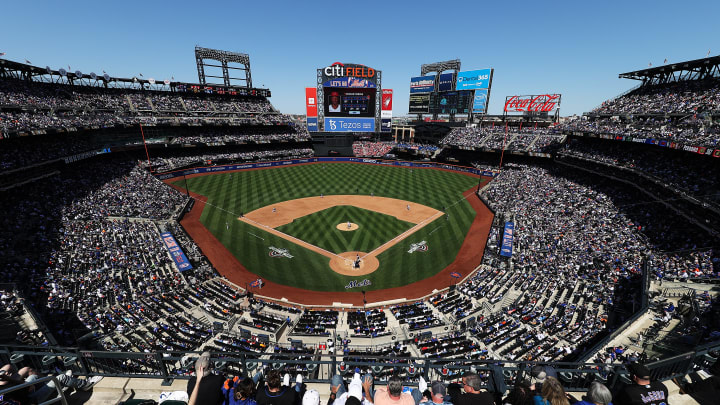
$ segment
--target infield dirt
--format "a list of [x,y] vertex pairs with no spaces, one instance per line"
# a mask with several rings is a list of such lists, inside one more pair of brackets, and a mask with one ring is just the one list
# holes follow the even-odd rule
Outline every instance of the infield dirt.
[[[444,214],[440,211],[420,204],[392,198],[360,195],[329,195],[289,200],[266,206],[253,211],[237,219],[262,229],[329,258],[329,266],[333,271],[345,275],[365,275],[374,272],[379,266],[378,255],[406,238]],[[371,252],[360,254],[363,264],[360,269],[354,269],[347,264],[347,257],[355,258],[356,252],[347,252],[336,254],[276,230],[277,227],[291,223],[293,220],[340,205],[352,206],[381,213],[416,225],[386,242]]]

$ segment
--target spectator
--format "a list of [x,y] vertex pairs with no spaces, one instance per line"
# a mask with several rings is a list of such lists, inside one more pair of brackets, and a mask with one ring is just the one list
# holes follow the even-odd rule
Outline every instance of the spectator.
[[615,405],[656,405],[667,404],[668,396],[668,390],[663,383],[650,380],[650,371],[645,365],[638,363],[633,363],[626,367],[631,375],[634,384],[626,385],[618,394],[615,399]]
[[302,403],[302,405],[320,405],[320,395],[318,391],[314,389],[309,389],[311,390],[307,390],[303,396]]
[[223,394],[223,387],[225,379],[221,376],[212,373],[211,359],[209,352],[203,352],[195,362],[196,376],[194,376],[188,381],[187,392],[191,401],[195,398],[198,404],[218,405],[223,403],[225,398]]
[[533,397],[534,395],[534,391],[531,387],[531,383],[527,380],[524,380],[517,383],[509,393],[505,399],[503,400],[503,404],[516,405],[533,405],[534,401]]
[[465,392],[458,397],[457,400],[453,400],[453,405],[492,405],[495,403],[495,399],[492,393],[484,391],[482,391],[482,381],[480,377],[477,373],[472,372],[464,374],[462,378],[463,388]]
[[575,403],[574,405],[612,405],[612,395],[610,391],[607,387],[602,384],[598,382],[593,382],[590,387],[584,400],[582,400]]
[[375,395],[373,403],[376,405],[415,405],[415,401],[411,395],[411,394],[403,392],[403,383],[401,377],[394,375],[388,379],[387,387],[382,387],[377,389]]
[[535,405],[569,405],[568,397],[559,381],[552,377],[547,377],[543,385],[542,390],[539,395],[536,393],[534,400]]
[[[266,384],[262,389],[259,389],[256,395],[256,400],[258,405],[294,405],[297,401],[298,392],[297,391],[286,386],[281,385],[281,381],[280,372],[276,370],[272,370],[267,373]],[[289,375],[286,375],[285,381],[286,385],[289,385]]]
[[440,381],[435,381],[431,383],[431,396],[430,400],[425,401],[421,401],[418,403],[429,405],[435,404],[444,405],[450,405],[453,403],[446,401],[447,390],[444,384]]
[[248,378],[242,379],[236,376],[235,378],[226,380],[223,386],[223,392],[225,395],[225,400],[223,405],[256,405],[255,396],[255,382]]

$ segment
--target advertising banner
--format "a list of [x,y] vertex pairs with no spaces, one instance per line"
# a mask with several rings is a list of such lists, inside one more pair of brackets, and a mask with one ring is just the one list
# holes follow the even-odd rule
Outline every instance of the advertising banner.
[[560,94],[546,94],[542,95],[510,96],[506,97],[506,102],[504,108],[504,112],[550,112],[559,107],[561,96]]
[[463,71],[458,73],[456,84],[456,90],[488,89],[490,85],[492,73],[492,69],[483,69],[481,70]]
[[500,256],[511,257],[512,255],[513,242],[514,230],[514,222],[506,222],[503,233],[502,242],[500,252]]
[[446,91],[450,91],[454,90],[454,73],[448,73],[439,75],[438,80],[438,91],[441,92]]
[[323,87],[346,88],[375,88],[378,86],[376,84],[368,79],[352,77],[343,77],[329,80],[323,83]]
[[317,88],[314,87],[305,89],[306,97],[306,117],[317,117]]
[[382,99],[381,114],[381,118],[392,118],[392,111],[393,93],[393,89],[382,89]]
[[428,93],[433,92],[435,84],[434,85],[435,76],[429,75],[431,76],[411,77],[410,94],[421,93]]
[[309,132],[317,132],[318,130],[318,118],[316,117],[307,117],[306,120],[307,128]]
[[474,113],[484,114],[487,110],[488,89],[479,89],[474,91],[474,95],[472,111]]
[[411,93],[409,104],[409,113],[429,113],[430,95],[428,94],[424,94],[412,95]]
[[381,132],[391,132],[392,128],[392,119],[390,118],[382,118],[381,121]]
[[168,232],[161,233],[161,237],[175,264],[178,270],[182,272],[193,268],[192,266],[172,235],[172,234]]
[[324,124],[324,130],[327,132],[375,132],[375,120],[372,118],[344,118],[340,117],[338,118],[325,118]]

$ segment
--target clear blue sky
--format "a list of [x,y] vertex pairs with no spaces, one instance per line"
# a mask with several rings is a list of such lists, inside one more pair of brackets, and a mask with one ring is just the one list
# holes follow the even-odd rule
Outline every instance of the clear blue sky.
[[83,73],[107,71],[111,75],[130,78],[138,73],[161,80],[173,76],[178,80],[197,82],[194,45],[250,53],[254,86],[272,89],[272,103],[284,113],[304,113],[304,88],[315,84],[315,70],[336,61],[363,64],[383,71],[383,87],[395,89],[394,116],[407,114],[410,77],[419,74],[421,64],[457,58],[461,59],[463,70],[491,67],[495,70],[489,113],[500,114],[506,95],[554,92],[563,94],[562,115],[580,114],[637,84],[633,81],[617,79],[618,73],[662,64],[664,59],[676,62],[720,54],[720,2],[713,0],[690,2],[644,1],[601,2],[565,1],[544,2],[420,1],[229,1],[221,2],[183,1],[163,2],[155,1],[89,2],[80,0],[69,2],[4,2],[0,16],[0,52],[6,52],[5,58],[18,61],[30,60],[34,65],[80,69]]

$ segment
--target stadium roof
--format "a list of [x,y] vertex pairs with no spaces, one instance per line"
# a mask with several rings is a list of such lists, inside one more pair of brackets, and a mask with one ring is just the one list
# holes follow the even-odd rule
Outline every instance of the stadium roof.
[[644,81],[644,84],[656,84],[689,80],[702,80],[711,77],[716,77],[720,76],[720,55],[717,56],[670,64],[619,74],[619,78],[624,78]]
[[188,88],[197,87],[200,92],[207,88],[220,89],[227,91],[234,91],[241,95],[246,95],[270,97],[271,93],[269,89],[249,88],[242,86],[226,86],[222,84],[209,84],[191,83],[176,81],[155,80],[150,78],[137,77],[127,78],[116,77],[105,74],[87,74],[79,71],[71,72],[64,69],[53,69],[49,67],[42,68],[28,64],[0,58],[0,75],[9,72],[18,72],[20,77],[34,80],[38,80],[53,83],[61,83],[92,86],[107,86],[111,83],[127,88],[131,88],[135,85],[147,90],[167,91],[177,89],[179,85]]

